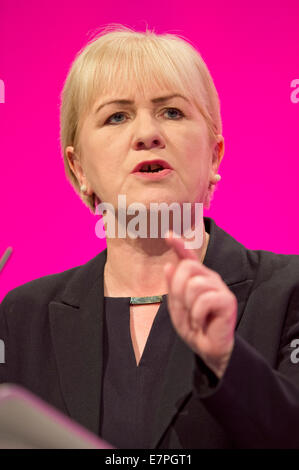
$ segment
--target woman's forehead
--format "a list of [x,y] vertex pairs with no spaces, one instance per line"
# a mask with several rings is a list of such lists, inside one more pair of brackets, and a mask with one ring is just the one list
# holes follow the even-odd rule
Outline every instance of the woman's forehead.
[[[186,88],[168,84],[157,84],[153,83],[151,87],[138,86],[138,83],[132,81],[128,84],[123,84],[119,87],[115,86],[107,87],[103,90],[99,90],[94,96],[93,103],[93,107],[97,107],[104,103],[112,101],[119,101],[123,100],[125,104],[132,104],[135,102],[140,100],[155,104],[156,103],[162,102],[162,98],[182,98],[191,102],[193,98],[190,93]],[[123,104],[119,102],[118,104]]]
[[174,94],[183,91],[174,85],[163,83],[153,83],[149,86],[147,86],[132,79],[129,83],[116,84],[105,88],[100,95],[105,97],[118,96],[126,98],[127,97],[137,97],[135,96],[151,97],[160,96],[164,93]]
[[188,80],[183,74],[160,70],[152,66],[141,68],[136,68],[132,67],[132,70],[120,67],[117,71],[114,67],[109,67],[98,74],[94,81],[95,86],[102,94],[109,95],[117,93],[127,95],[131,92],[145,95],[158,93],[162,91],[182,91],[190,87],[190,77]]

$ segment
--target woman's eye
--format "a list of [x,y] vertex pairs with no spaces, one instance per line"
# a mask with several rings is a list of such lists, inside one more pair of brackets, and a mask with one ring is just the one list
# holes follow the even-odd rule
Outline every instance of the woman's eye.
[[[121,112],[117,112],[112,115],[106,120],[105,124],[117,124],[123,122],[123,120],[118,118],[125,115],[125,113]],[[170,112],[172,116],[171,118],[173,121],[173,117],[176,121],[177,120],[181,118],[185,116],[184,115],[183,112],[176,108],[166,108],[164,111],[164,115],[166,112]],[[114,120],[115,118],[116,120],[116,121]]]
[[[116,113],[115,113],[109,117],[105,123],[105,124],[109,124],[112,123],[112,118],[118,117],[122,115],[124,115],[124,113],[122,112],[118,112]],[[116,123],[123,122],[117,119],[116,122],[114,120],[114,123],[118,124]]]
[[173,117],[173,114],[172,113],[177,113],[179,114],[179,118],[183,117],[184,115],[179,109],[175,108],[168,108],[164,111],[167,112],[171,112],[171,113]]

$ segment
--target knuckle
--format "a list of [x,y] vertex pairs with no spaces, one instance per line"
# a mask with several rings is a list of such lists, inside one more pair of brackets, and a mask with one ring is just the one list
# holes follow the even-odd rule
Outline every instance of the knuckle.
[[188,282],[189,287],[194,288],[201,286],[205,284],[205,279],[202,277],[204,276],[196,275],[192,277]]
[[185,268],[183,269],[189,269],[196,265],[197,265],[197,261],[190,259],[184,259],[181,261],[181,265]]

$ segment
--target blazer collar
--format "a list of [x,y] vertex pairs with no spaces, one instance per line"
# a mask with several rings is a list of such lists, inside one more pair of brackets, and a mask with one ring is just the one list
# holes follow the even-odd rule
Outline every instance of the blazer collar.
[[[52,337],[62,392],[67,410],[72,418],[97,435],[99,431],[102,375],[103,370],[102,357],[103,334],[104,292],[104,268],[107,257],[107,248],[82,266],[73,269],[72,276],[61,293],[49,303],[49,311]],[[248,279],[246,256],[246,248],[215,224],[211,218],[204,217],[204,221],[206,229],[210,236],[204,264],[219,273],[238,299],[239,304],[238,317],[239,322],[243,311],[252,281]],[[153,447],[156,446],[171,420],[178,411],[179,406],[177,398],[181,404],[190,394],[192,387],[191,381],[194,353],[177,337],[168,366],[165,372],[164,387],[160,402],[162,409],[154,426]]]
[[247,250],[244,246],[223,230],[210,218],[204,217],[205,229],[210,235],[209,242],[203,264],[220,274],[225,283],[229,285],[248,279],[248,273]]

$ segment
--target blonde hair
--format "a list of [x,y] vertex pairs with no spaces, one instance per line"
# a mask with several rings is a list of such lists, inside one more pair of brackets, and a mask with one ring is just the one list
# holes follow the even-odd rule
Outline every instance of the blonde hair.
[[[109,24],[78,52],[71,66],[63,87],[61,95],[60,120],[60,139],[66,175],[76,192],[80,194],[79,184],[69,165],[65,150],[67,146],[73,146],[77,155],[81,154],[79,141],[80,131],[84,118],[101,94],[105,94],[110,91],[112,87],[115,92],[120,90],[133,79],[140,90],[149,89],[154,82],[164,89],[174,89],[192,98],[195,104],[205,119],[212,142],[216,141],[216,134],[222,134],[222,126],[219,97],[212,78],[206,65],[200,54],[185,38],[172,34],[158,34],[147,29],[143,32],[139,32],[122,25]],[[81,195],[83,201],[94,214],[97,195],[90,196]]]

